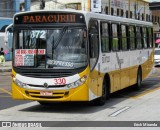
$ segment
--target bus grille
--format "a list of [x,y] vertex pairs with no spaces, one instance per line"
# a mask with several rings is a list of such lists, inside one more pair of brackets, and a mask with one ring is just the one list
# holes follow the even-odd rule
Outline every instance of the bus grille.
[[65,97],[69,95],[69,91],[53,92],[52,91],[52,95],[50,96],[43,96],[39,93],[41,92],[36,92],[28,90],[25,91],[25,92],[27,96],[34,97],[32,98],[37,98],[50,99],[57,99]]
[[65,77],[73,75],[73,73],[68,72],[70,73],[61,73],[63,72],[59,73],[43,73],[45,72],[41,73],[43,72],[38,73],[38,72],[33,73],[29,72],[21,72],[20,74],[24,76],[38,78],[54,78]]
[[[54,88],[65,87],[65,85],[50,85],[46,88]],[[29,86],[34,87],[43,87],[44,89],[44,86],[42,85],[38,85],[28,84]]]

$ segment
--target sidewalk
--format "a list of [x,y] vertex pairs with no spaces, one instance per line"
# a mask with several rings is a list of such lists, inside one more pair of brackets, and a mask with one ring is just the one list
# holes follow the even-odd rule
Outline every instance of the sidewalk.
[[0,66],[0,72],[11,72],[12,68],[12,61],[6,61],[5,66],[1,65]]

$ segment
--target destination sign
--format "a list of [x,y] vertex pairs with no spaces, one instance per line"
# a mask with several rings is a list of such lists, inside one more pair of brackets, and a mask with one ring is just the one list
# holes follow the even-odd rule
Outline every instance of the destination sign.
[[46,23],[84,23],[85,21],[84,22],[84,18],[83,14],[69,13],[25,13],[23,14],[19,14],[15,16],[14,20],[15,24],[31,24]]

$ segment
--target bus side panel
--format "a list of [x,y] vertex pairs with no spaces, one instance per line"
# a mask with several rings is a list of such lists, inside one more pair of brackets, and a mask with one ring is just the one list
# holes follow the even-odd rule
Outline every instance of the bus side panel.
[[129,76],[130,78],[129,73],[129,69],[128,68],[126,69],[121,70],[121,89],[125,88],[131,85],[129,83],[130,79]]
[[142,80],[146,78],[147,78],[151,71],[153,67],[154,63],[154,50],[149,50],[147,51],[148,59],[143,65],[142,63],[142,73],[143,71],[142,76]]
[[89,100],[92,100],[102,95],[102,82],[103,82],[102,78],[102,74],[99,74],[101,73],[97,71],[96,66],[95,69],[91,72],[90,73],[89,88]]
[[120,76],[120,71],[116,70],[118,71],[115,71],[109,72],[110,80],[110,92],[112,93],[121,89],[121,85]]
[[113,79],[113,85],[114,87],[113,86],[113,91],[117,91],[120,90],[121,86],[120,81],[120,72],[118,72],[114,74]]
[[150,57],[149,50],[145,50],[145,51],[141,53],[143,53],[143,57],[144,57],[142,60],[145,58],[148,59],[148,60],[144,62],[141,66],[142,70],[142,80],[144,80],[148,75],[150,71],[149,67],[150,69],[149,64],[150,62],[149,61]]
[[135,67],[132,67],[131,66],[129,75],[130,79],[130,85],[132,85],[136,83],[137,78],[137,74],[138,66],[133,66]]

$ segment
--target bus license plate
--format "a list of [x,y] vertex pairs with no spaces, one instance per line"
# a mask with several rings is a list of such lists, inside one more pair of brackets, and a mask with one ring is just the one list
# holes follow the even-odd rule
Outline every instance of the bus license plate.
[[41,91],[40,94],[42,96],[52,96],[52,92],[46,91]]

